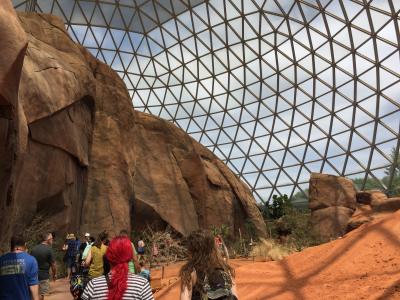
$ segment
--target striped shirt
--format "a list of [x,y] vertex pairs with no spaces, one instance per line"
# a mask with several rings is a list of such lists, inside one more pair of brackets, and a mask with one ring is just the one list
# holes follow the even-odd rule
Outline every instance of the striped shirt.
[[[128,273],[128,277],[127,288],[122,299],[120,300],[154,300],[151,289],[147,280],[146,279],[134,274]],[[80,299],[87,300],[107,300],[108,289],[107,282],[105,276],[101,276],[91,280],[87,285]],[[111,275],[110,278],[111,281]]]

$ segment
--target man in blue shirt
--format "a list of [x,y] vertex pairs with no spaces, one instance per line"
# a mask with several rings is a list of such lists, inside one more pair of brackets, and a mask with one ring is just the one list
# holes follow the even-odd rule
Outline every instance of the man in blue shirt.
[[5,254],[0,257],[0,300],[39,300],[39,291],[38,287],[39,283],[38,278],[38,266],[34,257],[26,253],[26,244],[22,235],[16,235],[11,238],[11,252]]

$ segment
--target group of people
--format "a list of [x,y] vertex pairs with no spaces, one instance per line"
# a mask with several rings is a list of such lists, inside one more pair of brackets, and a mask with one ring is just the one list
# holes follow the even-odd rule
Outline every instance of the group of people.
[[[98,236],[96,240],[91,237],[89,233],[85,234],[86,242],[82,243],[76,242],[78,241],[73,234],[69,234],[63,248],[66,252],[64,260],[68,269],[68,274],[71,284],[71,292],[75,299],[84,299],[83,293],[87,282],[105,275],[111,274],[112,264],[107,254],[111,251],[110,247],[115,238],[110,241],[107,232],[103,231]],[[143,254],[144,250],[144,243],[141,239],[138,243],[140,250],[136,251],[134,244],[129,241],[129,250],[131,257],[127,264],[129,274],[137,274],[150,282],[150,272],[143,260],[139,261],[140,259],[139,253]],[[121,230],[118,237],[124,238],[130,241],[127,230]]]
[[[127,230],[122,230],[119,235],[109,241],[107,232],[100,233],[95,241],[87,235],[85,245],[78,243],[74,236],[69,235],[63,248],[66,252],[65,259],[71,278],[76,271],[74,263],[79,263],[77,267],[86,272],[89,280],[79,298],[85,300],[123,300],[127,299],[152,300],[153,296],[149,282],[151,273],[138,263],[138,255],[144,255],[144,243],[138,244],[138,253],[129,238]],[[31,255],[27,254],[26,243],[21,234],[11,237],[11,252],[0,257],[0,300],[42,300],[49,290],[51,268],[51,278],[55,281],[57,272],[54,256],[51,247],[54,236],[50,233],[44,233],[42,237],[42,242],[31,250]],[[180,300],[224,299],[229,300],[237,299],[236,286],[234,280],[234,271],[226,259],[222,257],[213,236],[204,231],[195,231],[187,238],[188,260],[181,270],[181,291]],[[75,254],[75,260],[71,259]]]

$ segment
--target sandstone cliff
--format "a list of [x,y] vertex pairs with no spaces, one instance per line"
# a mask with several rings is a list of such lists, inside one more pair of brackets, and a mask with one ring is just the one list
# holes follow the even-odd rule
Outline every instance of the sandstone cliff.
[[68,231],[80,232],[85,231],[97,232],[105,228],[114,233],[123,228],[141,229],[146,223],[161,226],[168,224],[184,235],[197,228],[208,228],[225,224],[235,231],[247,222],[252,223],[259,235],[265,235],[265,225],[248,188],[218,159],[209,151],[172,124],[156,117],[134,111],[129,95],[123,82],[113,70],[93,57],[88,51],[71,40],[61,20],[54,16],[39,14],[16,14],[7,0],[0,3],[0,133],[0,216],[5,225],[0,228],[0,242],[5,242],[14,230],[24,228],[37,214],[48,214],[55,229],[61,233]]

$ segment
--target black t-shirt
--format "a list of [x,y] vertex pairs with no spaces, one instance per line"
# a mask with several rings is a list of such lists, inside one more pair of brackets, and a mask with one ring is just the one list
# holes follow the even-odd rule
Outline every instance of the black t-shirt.
[[49,270],[51,265],[54,261],[54,255],[51,247],[47,245],[43,244],[39,244],[32,249],[31,254],[31,255],[35,257],[37,261],[39,270],[38,276],[39,280],[45,280],[49,279]]

